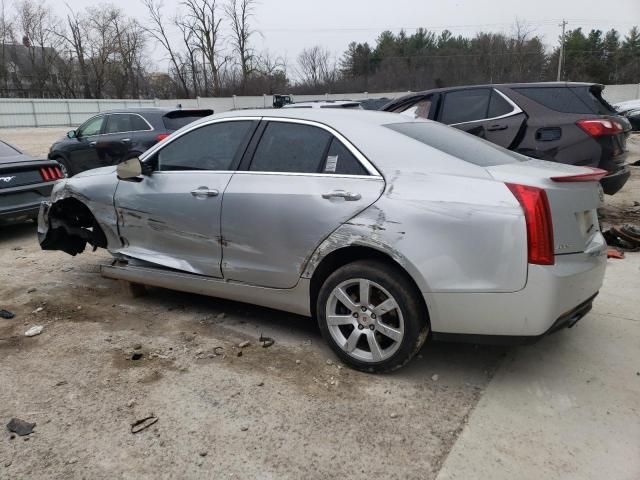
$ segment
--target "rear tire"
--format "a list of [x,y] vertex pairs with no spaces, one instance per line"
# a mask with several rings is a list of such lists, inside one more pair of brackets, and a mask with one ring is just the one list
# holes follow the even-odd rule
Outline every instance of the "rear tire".
[[74,173],[72,171],[67,160],[57,157],[59,158],[57,158],[52,159],[56,161],[60,164],[61,170],[62,172],[65,177],[72,177]]
[[406,364],[417,352],[426,340],[429,330],[428,314],[418,296],[419,292],[406,273],[397,267],[377,260],[363,260],[348,264],[338,269],[327,278],[320,290],[317,302],[318,322],[324,339],[343,362],[358,370],[369,372],[382,372],[395,370]]

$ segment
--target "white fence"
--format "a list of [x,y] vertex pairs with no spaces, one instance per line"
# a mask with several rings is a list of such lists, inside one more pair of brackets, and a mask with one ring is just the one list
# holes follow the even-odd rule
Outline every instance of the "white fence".
[[[199,107],[212,109],[217,113],[236,109],[259,108],[269,108],[272,104],[272,95],[242,96],[188,99],[156,100],[101,100],[79,99],[18,99],[10,98],[0,99],[0,127],[78,126],[93,114],[106,110],[134,107],[175,107],[179,105],[185,108]],[[360,100],[370,98],[393,98],[404,95],[409,92],[361,93],[314,95],[295,95],[294,101],[299,102],[322,99],[338,100],[343,99]],[[629,84],[625,85],[608,85],[604,91],[604,97],[611,103],[615,103],[640,98],[640,84]]]

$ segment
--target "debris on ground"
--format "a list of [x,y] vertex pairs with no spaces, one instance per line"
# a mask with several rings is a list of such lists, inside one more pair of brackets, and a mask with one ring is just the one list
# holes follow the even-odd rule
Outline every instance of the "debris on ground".
[[238,351],[236,354],[237,357],[242,357],[243,353],[242,351]]
[[45,309],[43,307],[39,307],[35,309],[32,313],[36,314],[41,312]]
[[434,376],[433,374],[431,378],[432,380],[433,381],[437,381],[439,380],[439,376],[438,374],[434,374]]
[[275,340],[269,337],[264,337],[261,333],[259,340],[262,344],[262,345],[263,348],[267,348],[271,346],[275,343]]
[[248,431],[249,427],[247,426],[242,426],[241,429],[241,431]]
[[31,287],[27,289],[26,293],[33,293],[37,291],[37,288],[33,287]]
[[240,348],[245,348],[249,346],[250,346],[250,341],[244,341],[238,344],[239,349]]
[[24,335],[27,337],[31,337],[36,336],[42,333],[44,327],[40,325],[35,325],[30,328],[26,331]]
[[139,352],[135,352],[131,355],[130,359],[134,361],[137,361],[143,358],[143,353]]
[[20,436],[24,436],[29,435],[33,432],[33,429],[36,425],[36,423],[30,423],[20,419],[16,418],[12,418],[7,425],[7,429],[11,432],[15,433]]
[[624,259],[626,255],[622,251],[615,248],[608,248],[607,254],[607,258],[618,259]]
[[11,319],[15,317],[15,315],[14,313],[4,309],[0,309],[0,318],[7,319]]
[[398,418],[399,415],[397,415],[399,414],[394,412],[390,414],[390,418],[394,419]]
[[150,415],[146,417],[138,420],[137,420],[131,424],[131,434],[135,434],[148,428],[154,424],[158,421],[158,417],[154,415]]

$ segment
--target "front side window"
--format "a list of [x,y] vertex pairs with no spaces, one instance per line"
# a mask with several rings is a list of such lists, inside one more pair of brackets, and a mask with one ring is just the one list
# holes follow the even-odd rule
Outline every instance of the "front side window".
[[454,124],[486,119],[490,98],[491,90],[487,88],[477,89],[463,90],[450,92],[445,95],[440,121],[446,124]]
[[231,121],[207,125],[186,133],[160,150],[157,154],[157,161],[158,169],[162,171],[195,170],[219,171],[232,169],[236,156],[239,152],[240,146],[244,144],[254,122],[248,121]]
[[332,135],[328,132],[320,128],[312,126],[292,123],[278,122],[270,122],[267,126],[257,147],[250,167],[250,171],[273,172],[308,173],[318,173],[326,158],[327,151]]
[[101,133],[104,116],[100,115],[93,118],[89,120],[79,128],[77,136],[82,137],[97,135]]

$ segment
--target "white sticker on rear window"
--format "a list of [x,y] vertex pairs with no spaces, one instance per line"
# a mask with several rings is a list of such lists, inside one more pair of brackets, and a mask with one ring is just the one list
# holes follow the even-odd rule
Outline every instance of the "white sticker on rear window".
[[336,156],[328,156],[327,159],[325,168],[325,172],[336,172],[337,165],[338,161],[338,155],[334,155]]

